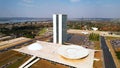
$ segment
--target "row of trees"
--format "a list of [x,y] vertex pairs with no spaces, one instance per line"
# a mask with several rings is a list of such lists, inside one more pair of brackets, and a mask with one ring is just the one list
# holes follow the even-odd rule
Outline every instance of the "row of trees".
[[96,27],[101,31],[120,31],[120,23],[108,22],[103,22],[105,21],[101,22],[97,22],[85,21],[69,21],[67,25],[68,25],[68,28],[72,29],[76,29],[87,30],[85,29],[90,30],[91,30],[91,27]]
[[27,27],[23,26],[25,27],[14,27],[11,29],[5,28],[1,28],[0,32],[4,34],[10,36],[8,35],[13,35],[17,37],[23,36],[26,37],[30,38],[34,38],[35,34],[31,32],[34,32],[36,28],[37,30],[38,28],[33,27],[29,26],[31,27],[25,26]]
[[21,36],[30,38],[34,38],[37,34],[39,31],[40,29],[41,31],[42,27],[30,26],[24,26],[18,27],[16,26],[11,29],[7,28],[0,28],[0,32],[4,34],[10,36],[8,35],[13,35],[17,37],[21,37]]
[[91,33],[89,36],[89,40],[94,41],[99,41],[100,35],[95,33]]

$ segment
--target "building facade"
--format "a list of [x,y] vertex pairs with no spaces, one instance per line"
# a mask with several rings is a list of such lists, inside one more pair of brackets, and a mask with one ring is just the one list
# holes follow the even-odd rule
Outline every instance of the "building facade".
[[67,15],[61,14],[54,14],[53,17],[53,43],[57,43],[62,44],[66,41],[67,37],[67,26],[66,28],[67,20]]

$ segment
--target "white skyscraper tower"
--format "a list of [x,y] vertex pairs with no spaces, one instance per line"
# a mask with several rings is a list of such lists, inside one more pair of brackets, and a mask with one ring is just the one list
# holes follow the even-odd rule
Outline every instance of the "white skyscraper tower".
[[53,42],[56,43],[63,44],[66,40],[67,38],[66,35],[67,37],[66,33],[67,27],[66,29],[67,16],[68,15],[58,14],[54,14],[53,17]]

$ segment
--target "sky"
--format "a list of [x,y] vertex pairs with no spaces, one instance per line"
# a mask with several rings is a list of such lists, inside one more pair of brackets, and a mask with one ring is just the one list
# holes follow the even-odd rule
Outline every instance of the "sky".
[[46,18],[52,18],[52,15],[55,14],[67,14],[69,18],[120,18],[120,0],[0,0],[0,17],[29,17]]

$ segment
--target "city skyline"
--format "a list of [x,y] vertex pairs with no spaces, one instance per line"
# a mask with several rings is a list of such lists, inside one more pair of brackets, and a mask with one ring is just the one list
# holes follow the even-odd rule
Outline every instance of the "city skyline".
[[0,0],[0,17],[35,17],[44,18],[42,17],[47,18],[52,18],[51,14],[57,14],[61,13],[62,14],[66,14],[71,18],[120,18],[120,1],[118,0],[10,0],[12,1],[4,0]]

